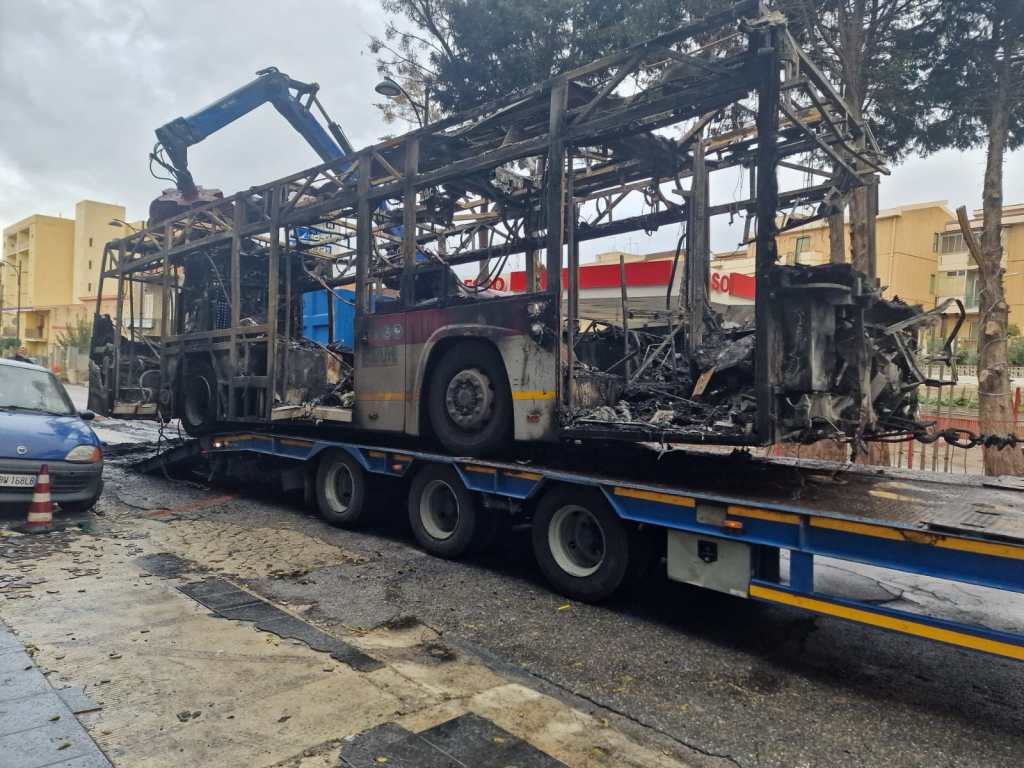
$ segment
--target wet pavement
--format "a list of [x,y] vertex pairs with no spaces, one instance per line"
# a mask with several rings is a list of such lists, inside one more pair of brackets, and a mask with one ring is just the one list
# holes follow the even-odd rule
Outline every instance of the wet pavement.
[[[547,590],[534,566],[526,533],[511,531],[498,549],[458,563],[432,558],[416,549],[406,528],[401,490],[376,498],[378,523],[359,533],[330,528],[302,507],[299,498],[136,475],[113,459],[97,514],[85,516],[60,533],[28,538],[0,529],[0,613],[57,686],[82,686],[103,708],[82,718],[89,732],[115,765],[361,766],[390,764],[430,766],[452,732],[465,735],[452,765],[490,766],[472,751],[479,743],[548,765],[585,766],[1019,766],[1024,744],[1024,668],[1018,663],[671,584],[658,575],[607,606],[573,604]],[[848,563],[831,563],[820,577],[829,589],[878,602],[1024,632],[1024,600],[978,588],[943,584]]]

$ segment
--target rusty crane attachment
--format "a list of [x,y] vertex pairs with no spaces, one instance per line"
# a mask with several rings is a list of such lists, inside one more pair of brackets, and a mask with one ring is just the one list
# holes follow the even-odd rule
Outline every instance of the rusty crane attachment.
[[[783,18],[753,2],[744,2],[516,93],[327,163],[211,203],[107,245],[103,278],[118,281],[116,316],[98,316],[93,349],[92,406],[125,414],[179,416],[197,432],[214,423],[349,422],[358,429],[420,435],[428,426],[452,451],[491,452],[500,441],[590,438],[753,445],[834,437],[854,439],[905,432],[915,424],[920,371],[915,363],[920,308],[882,299],[879,285],[845,265],[810,266],[779,263],[776,234],[838,212],[850,191],[884,172],[872,134],[789,35]],[[632,312],[624,289],[618,319],[581,317],[578,280],[581,252],[615,236],[667,227],[682,233],[664,311]],[[709,226],[713,216],[745,216],[756,263],[752,323],[727,323],[709,305]],[[323,290],[355,305],[354,343],[319,345],[302,337],[303,294]],[[136,320],[140,290],[158,294],[158,332],[144,334]],[[749,187],[743,199],[714,204],[711,191],[723,176],[732,191],[740,173]],[[510,293],[497,290],[499,275],[516,259],[524,265],[525,285]]]

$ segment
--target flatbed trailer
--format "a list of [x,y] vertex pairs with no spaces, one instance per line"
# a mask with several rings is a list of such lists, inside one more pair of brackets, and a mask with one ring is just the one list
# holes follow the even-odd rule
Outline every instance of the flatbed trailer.
[[[767,603],[786,606],[1004,657],[1024,660],[1024,635],[886,607],[820,592],[815,582],[816,558],[825,557],[1017,593],[1024,592],[1024,485],[1012,478],[953,477],[823,462],[682,451],[663,452],[639,445],[632,455],[573,445],[552,461],[508,462],[455,457],[440,453],[361,444],[295,433],[233,432],[206,436],[176,449],[178,456],[204,455],[212,464],[267,462],[283,477],[297,478],[328,523],[351,528],[374,517],[374,495],[407,480],[410,523],[419,544],[431,554],[455,559],[490,543],[503,532],[502,521],[530,522],[537,563],[556,591],[584,601],[601,601],[650,563],[664,563],[669,579]],[[780,568],[782,550],[788,551],[788,578]]]

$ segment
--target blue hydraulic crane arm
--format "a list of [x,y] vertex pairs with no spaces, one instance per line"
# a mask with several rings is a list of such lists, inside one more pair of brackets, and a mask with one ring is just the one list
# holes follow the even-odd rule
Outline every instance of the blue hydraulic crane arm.
[[[156,130],[158,144],[151,157],[173,174],[179,190],[187,198],[195,196],[197,189],[188,168],[187,149],[268,101],[298,131],[326,163],[352,153],[352,147],[340,126],[329,117],[317,100],[318,84],[296,81],[274,67],[269,67],[258,72],[254,80],[221,98],[188,117],[179,117]],[[317,107],[327,122],[326,130],[311,110],[313,106]],[[166,153],[166,161],[159,156],[161,146]]]

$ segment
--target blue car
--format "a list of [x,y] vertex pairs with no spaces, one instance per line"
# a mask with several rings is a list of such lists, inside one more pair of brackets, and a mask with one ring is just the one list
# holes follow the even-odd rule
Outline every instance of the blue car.
[[103,459],[100,440],[86,422],[95,416],[89,411],[78,413],[65,389],[51,372],[40,366],[0,358],[0,507],[25,506],[30,502],[37,473],[43,463],[48,465],[51,484],[51,498],[66,512],[81,512],[93,507],[102,490]]

